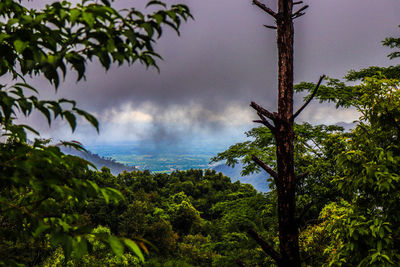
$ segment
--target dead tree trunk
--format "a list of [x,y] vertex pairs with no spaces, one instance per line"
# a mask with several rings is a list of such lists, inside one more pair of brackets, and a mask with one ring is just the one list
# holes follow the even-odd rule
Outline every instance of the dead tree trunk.
[[295,216],[296,201],[295,196],[296,183],[294,169],[294,150],[293,107],[293,37],[294,31],[292,17],[292,1],[284,0],[279,0],[278,4],[277,29],[278,63],[278,118],[275,123],[276,131],[275,131],[277,162],[277,178],[280,182],[278,188],[278,209],[279,233],[281,260],[278,266],[287,266],[300,267],[300,262],[298,238],[298,229]]
[[[276,26],[265,25],[266,27],[277,31],[278,63],[278,112],[272,113],[252,101],[251,106],[256,110],[260,120],[255,121],[264,125],[269,128],[275,137],[276,143],[276,161],[277,171],[272,170],[266,163],[254,156],[253,160],[273,177],[277,188],[278,196],[278,213],[280,249],[279,254],[258,234],[251,228],[248,233],[260,244],[264,251],[274,259],[280,267],[300,267],[301,263],[299,254],[298,227],[296,217],[296,178],[294,164],[294,119],[305,107],[314,95],[314,92],[309,99],[295,114],[293,111],[293,40],[294,35],[293,20],[298,17],[304,15],[303,11],[309,6],[304,6],[295,12],[293,12],[293,5],[303,4],[300,2],[294,2],[291,0],[278,0],[278,12],[274,11],[257,0],[253,0],[253,3],[275,19]],[[320,80],[314,91],[315,93],[324,76],[321,76]]]

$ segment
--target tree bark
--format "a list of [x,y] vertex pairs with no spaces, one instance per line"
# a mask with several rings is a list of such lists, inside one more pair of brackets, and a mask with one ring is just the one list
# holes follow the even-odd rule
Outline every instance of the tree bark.
[[294,34],[292,14],[293,3],[292,0],[278,0],[277,33],[278,60],[278,119],[275,124],[276,130],[275,139],[276,137],[277,173],[280,184],[277,188],[278,192],[278,209],[279,233],[281,260],[278,264],[280,266],[300,267],[300,262],[298,236],[298,229],[295,214],[296,203],[295,192],[296,184],[294,168],[294,153],[293,100],[293,38]]

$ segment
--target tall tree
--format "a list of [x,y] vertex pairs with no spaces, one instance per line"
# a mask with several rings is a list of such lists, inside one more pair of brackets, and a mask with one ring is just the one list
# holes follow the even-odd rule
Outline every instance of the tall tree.
[[[314,231],[322,226],[324,236],[323,241],[318,244],[330,242],[328,246],[322,246],[324,253],[319,253],[318,257],[324,257],[329,256],[325,260],[330,266],[345,263],[350,266],[399,266],[400,258],[400,216],[398,207],[400,182],[400,150],[399,146],[400,130],[400,64],[388,67],[380,67],[374,66],[356,71],[352,70],[346,77],[347,81],[361,81],[361,83],[351,86],[337,80],[330,80],[326,86],[322,86],[315,97],[322,101],[335,102],[337,106],[356,108],[361,115],[354,129],[345,136],[337,138],[337,142],[342,144],[342,149],[336,151],[336,163],[334,167],[338,170],[338,175],[332,176],[332,185],[337,187],[348,202],[339,201],[326,205],[320,216],[319,225],[308,227]],[[384,45],[395,49],[400,47],[400,37],[390,37],[383,41]],[[400,54],[396,50],[389,55],[390,59],[400,58]],[[332,215],[326,216],[328,210],[341,216]],[[296,87],[305,89],[307,83],[303,83]],[[302,236],[311,233],[307,230]],[[309,248],[313,249],[312,244]]]
[[293,20],[303,15],[308,6],[304,5],[294,12],[293,6],[303,4],[303,2],[294,2],[291,0],[277,0],[278,11],[276,12],[257,0],[253,0],[253,4],[261,9],[274,18],[275,22],[274,26],[264,25],[268,28],[275,29],[277,33],[278,61],[278,112],[271,112],[262,107],[254,102],[250,105],[256,110],[260,120],[254,121],[265,125],[271,131],[275,138],[276,144],[276,171],[271,168],[257,157],[253,155],[253,161],[270,174],[276,185],[278,196],[278,214],[279,230],[280,252],[276,251],[263,240],[254,230],[250,230],[249,234],[261,245],[265,252],[273,258],[279,266],[301,266],[299,253],[298,232],[298,225],[296,217],[296,184],[305,174],[296,175],[294,163],[294,120],[307,105],[308,105],[325,76],[321,76],[314,91],[309,98],[299,110],[294,113],[293,108],[293,41],[294,33]]

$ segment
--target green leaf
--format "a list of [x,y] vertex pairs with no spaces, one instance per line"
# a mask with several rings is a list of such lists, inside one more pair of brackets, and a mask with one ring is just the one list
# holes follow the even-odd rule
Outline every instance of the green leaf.
[[30,43],[26,42],[25,42],[21,40],[18,39],[14,41],[14,46],[15,50],[19,53],[22,53],[28,45]]
[[61,141],[61,143],[60,144],[66,147],[70,147],[75,149],[79,151],[88,152],[80,142],[73,140],[71,141]]
[[36,89],[30,85],[26,83],[16,83],[15,86],[19,86],[24,87],[33,91],[38,94],[39,93],[37,89]]
[[110,58],[107,52],[100,52],[98,55],[98,57],[101,63],[107,71],[109,69],[111,62]]
[[100,190],[99,186],[95,183],[95,182],[88,180],[87,182],[91,185],[96,192],[97,194]]
[[154,30],[152,26],[151,25],[151,24],[144,22],[146,23],[143,23],[140,25],[147,33],[150,39],[151,37],[152,39],[153,33],[154,35]]
[[45,63],[41,70],[44,74],[44,75],[50,82],[54,84],[56,88],[58,87],[59,83],[59,78],[56,67],[54,65],[47,63],[46,65]]
[[379,240],[377,243],[377,251],[380,252],[382,251],[382,241]]
[[22,124],[23,125],[18,125],[24,128],[37,135],[40,135],[39,132],[34,129],[30,126]]
[[102,3],[107,6],[110,6],[110,2],[107,0],[101,0]]
[[84,12],[82,12],[82,17],[84,21],[88,24],[88,26],[92,28],[94,25],[95,19],[92,13]]
[[50,226],[46,224],[42,223],[44,222],[39,222],[39,225],[38,226],[32,234],[35,237],[37,237],[43,232],[50,228]]
[[158,25],[160,25],[164,19],[164,16],[160,14],[155,14],[153,17],[156,21]]
[[124,249],[123,245],[117,237],[111,236],[108,238],[108,242],[112,250],[116,256],[121,257],[123,255]]
[[[106,187],[105,189],[109,191],[115,196],[116,196],[122,200],[124,200],[125,199],[122,193],[118,190],[114,188],[110,187]],[[115,199],[115,201],[118,201],[118,199]]]
[[36,104],[35,107],[45,116],[47,120],[49,125],[51,125],[51,116],[50,112],[48,108],[44,106],[42,102],[40,102]]
[[123,239],[123,240],[125,244],[131,251],[137,255],[142,262],[144,262],[144,257],[142,252],[137,244],[133,241],[129,239]]
[[72,109],[78,113],[78,114],[82,116],[90,123],[95,127],[97,132],[99,132],[99,123],[97,119],[92,115],[87,112],[77,108]]
[[63,236],[61,241],[63,250],[64,251],[64,255],[67,260],[71,258],[71,256],[73,249],[73,240],[71,236]]
[[74,251],[73,255],[75,259],[79,259],[83,257],[87,252],[87,241],[84,239],[80,237],[78,237],[74,245]]
[[9,38],[11,35],[3,33],[0,33],[0,42],[1,42],[5,41],[3,40]]
[[64,110],[63,115],[67,120],[72,130],[72,132],[74,132],[76,128],[76,118],[74,114],[73,114],[69,111],[65,111]]
[[149,1],[146,6],[147,7],[151,6],[152,5],[157,5],[161,6],[166,7],[166,4],[160,1],[154,0],[150,1]]
[[104,198],[106,203],[108,204],[109,202],[109,195],[107,194],[107,190],[102,188],[101,190],[100,188],[100,191],[102,194]]

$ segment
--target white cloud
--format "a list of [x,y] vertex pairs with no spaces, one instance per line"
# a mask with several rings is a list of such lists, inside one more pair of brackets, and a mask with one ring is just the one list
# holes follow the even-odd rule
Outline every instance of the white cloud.
[[340,122],[351,123],[356,120],[360,117],[360,113],[354,108],[350,108],[346,109],[342,108],[336,109],[334,104],[328,104],[324,103],[324,104],[316,103],[312,104],[304,110],[299,117],[299,120],[303,122],[308,122],[314,124],[335,124]]
[[75,138],[79,136],[90,142],[108,142],[135,141],[143,139],[153,139],[156,141],[174,139],[176,143],[188,138],[195,140],[219,136],[223,133],[226,134],[230,132],[236,136],[238,129],[248,129],[255,125],[251,122],[256,116],[249,106],[242,106],[237,103],[232,103],[222,110],[218,111],[210,110],[197,103],[184,104],[178,105],[172,105],[165,107],[159,107],[155,104],[151,102],[147,102],[140,105],[135,105],[131,103],[126,103],[119,107],[109,109],[99,114],[95,114],[100,122],[100,135],[92,138],[87,138],[78,131]]
[[[45,120],[40,116],[35,116],[34,125],[42,133],[42,137],[66,140],[77,140],[87,144],[94,144],[136,141],[152,139],[156,142],[170,141],[176,143],[195,142],[207,140],[211,142],[223,142],[233,139],[238,140],[245,137],[244,132],[258,125],[251,121],[258,117],[249,106],[233,102],[218,111],[210,110],[198,103],[164,106],[160,107],[152,102],[147,102],[140,105],[129,103],[103,111],[102,113],[94,114],[100,121],[100,131],[99,135],[85,120],[80,119],[75,133],[73,135],[65,121],[56,120],[49,129]],[[359,118],[359,113],[354,109],[337,109],[331,104],[313,103],[303,111],[299,118],[300,122],[305,121],[314,124],[334,124],[340,122],[350,123]]]
[[109,123],[124,124],[141,122],[139,123],[148,123],[153,120],[153,116],[151,115],[146,107],[149,105],[144,105],[144,107],[138,108],[135,109],[131,104],[125,104],[121,106],[122,107],[107,109],[103,114],[99,114],[98,117],[103,121]]

